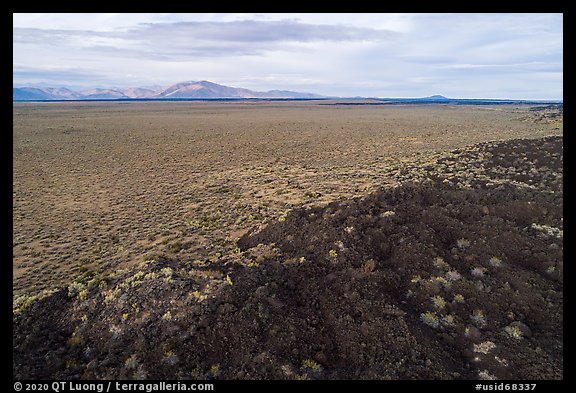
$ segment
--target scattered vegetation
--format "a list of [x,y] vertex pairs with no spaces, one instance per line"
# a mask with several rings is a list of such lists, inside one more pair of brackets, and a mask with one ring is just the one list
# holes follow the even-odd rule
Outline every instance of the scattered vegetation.
[[464,303],[465,301],[465,299],[463,295],[459,294],[455,294],[453,300],[456,303]]
[[457,244],[458,248],[463,249],[469,247],[471,243],[470,242],[469,240],[462,238],[460,239],[458,239]]
[[484,277],[484,276],[486,269],[482,267],[474,267],[470,272],[473,277],[480,278]]
[[321,366],[315,361],[311,359],[304,359],[302,363],[302,369],[306,370],[310,370],[314,372],[317,372],[321,370]]
[[[165,379],[169,378],[272,379],[415,379],[562,379],[563,240],[556,229],[562,228],[562,138],[493,142],[465,147],[463,142],[447,141],[444,131],[429,129],[425,153],[410,155],[422,135],[414,130],[414,140],[395,133],[396,147],[387,147],[380,122],[373,130],[367,122],[342,134],[358,136],[342,151],[314,145],[315,134],[304,152],[300,145],[270,164],[265,145],[251,145],[248,155],[214,130],[172,133],[145,126],[131,133],[113,130],[87,135],[99,146],[108,146],[110,161],[99,159],[87,148],[71,168],[65,160],[54,160],[42,168],[53,168],[56,202],[48,194],[45,203],[56,207],[51,225],[41,224],[48,217],[39,206],[37,231],[26,222],[26,169],[19,148],[25,125],[15,115],[15,176],[14,287],[14,377],[22,379]],[[467,144],[486,138],[509,139],[513,131],[491,132],[495,115],[509,128],[525,109],[490,111],[489,123],[461,121]],[[117,142],[129,136],[131,152],[146,151],[137,165]],[[251,133],[262,125],[241,110],[244,121],[235,124]],[[290,140],[302,137],[289,117],[282,120]],[[171,118],[188,125],[189,113],[180,111],[178,104]],[[541,127],[513,132],[534,137],[546,130]],[[23,290],[27,288],[54,291],[44,298]],[[138,187],[154,175],[154,190]],[[75,222],[67,222],[64,206],[74,211]],[[195,119],[209,125],[218,113]],[[92,190],[95,198],[84,200],[80,190]],[[113,189],[114,193],[99,192],[92,184]],[[309,189],[321,191],[313,199],[303,194]],[[392,159],[386,156],[394,149],[405,151]],[[101,174],[114,170],[115,176],[109,182]],[[441,114],[460,112],[447,106]],[[79,183],[68,183],[64,172]],[[89,120],[104,123],[97,115]]]
[[502,260],[499,258],[495,256],[494,256],[490,258],[489,263],[492,267],[498,268],[502,266]]
[[433,304],[435,308],[439,309],[443,309],[446,305],[444,298],[438,295],[431,298]]
[[450,281],[456,281],[461,279],[462,277],[459,272],[458,272],[455,270],[451,270],[446,273],[446,279]]
[[477,310],[474,310],[471,316],[472,321],[477,327],[482,328],[486,326],[487,321],[483,311],[479,309],[475,309]]
[[220,373],[220,364],[216,363],[217,364],[213,364],[210,368],[210,375],[214,378],[218,377],[218,376]]
[[435,267],[442,270],[445,270],[450,268],[450,265],[441,257],[436,257],[433,262]]
[[511,338],[518,340],[522,339],[523,335],[522,332],[518,326],[513,325],[509,325],[504,328],[505,333]]
[[425,312],[420,315],[422,321],[427,325],[433,328],[437,328],[441,325],[440,324],[438,316],[434,313],[429,311]]

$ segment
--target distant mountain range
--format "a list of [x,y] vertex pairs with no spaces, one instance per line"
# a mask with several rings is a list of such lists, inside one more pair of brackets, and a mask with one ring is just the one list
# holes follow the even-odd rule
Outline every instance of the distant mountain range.
[[286,99],[319,98],[326,98],[321,95],[283,90],[272,90],[265,92],[258,92],[243,88],[238,88],[221,85],[207,81],[188,81],[178,83],[165,88],[152,89],[139,87],[102,89],[98,88],[80,91],[74,91],[67,88],[25,87],[13,88],[13,101],[61,100],[85,100],[128,99],[211,99],[242,98]]
[[222,85],[208,81],[185,81],[166,87],[155,86],[122,88],[94,88],[80,91],[76,91],[65,87],[51,87],[41,84],[25,87],[13,87],[13,101],[44,101],[77,100],[119,100],[142,99],[148,100],[159,99],[163,100],[194,99],[337,99],[345,99],[349,101],[329,103],[325,105],[383,105],[406,104],[444,104],[473,105],[519,103],[562,103],[562,100],[523,100],[501,99],[482,99],[476,98],[460,99],[450,98],[440,95],[416,98],[337,97],[333,96],[329,97],[311,93],[285,90],[271,90],[264,93],[243,88],[238,88]]

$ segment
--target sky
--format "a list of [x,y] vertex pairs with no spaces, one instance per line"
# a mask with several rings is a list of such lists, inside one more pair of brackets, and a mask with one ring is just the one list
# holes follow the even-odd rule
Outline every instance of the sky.
[[95,87],[167,86],[178,82],[207,80],[220,84],[260,91],[280,89],[344,97],[423,97],[438,94],[453,98],[563,99],[563,15],[546,13],[432,14],[337,14],[333,13],[217,14],[39,14],[13,14],[13,83],[15,87],[35,85],[63,86],[79,90]]

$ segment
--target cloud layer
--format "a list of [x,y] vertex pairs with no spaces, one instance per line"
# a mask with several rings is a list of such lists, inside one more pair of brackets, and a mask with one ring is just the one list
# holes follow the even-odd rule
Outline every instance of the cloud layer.
[[259,90],[282,89],[305,90],[325,95],[398,97],[437,94],[455,97],[473,97],[562,99],[563,55],[562,14],[554,14],[290,14],[255,15],[235,14],[86,14],[76,15],[50,14],[40,18],[33,14],[14,14],[13,43],[14,54],[13,77],[15,85],[44,82],[72,86],[114,86],[168,84],[184,80],[207,80]]

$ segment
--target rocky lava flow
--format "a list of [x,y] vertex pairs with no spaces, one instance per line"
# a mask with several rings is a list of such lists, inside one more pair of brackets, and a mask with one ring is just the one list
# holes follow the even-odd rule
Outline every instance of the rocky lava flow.
[[238,249],[216,260],[183,260],[161,256],[109,277],[87,272],[79,281],[42,299],[14,305],[14,378],[98,379],[102,378],[171,379],[559,379],[563,378],[563,243],[562,136],[541,139],[483,143],[451,152],[431,164],[420,168],[413,181],[386,188],[362,198],[334,202],[325,206],[296,209],[239,239]]

